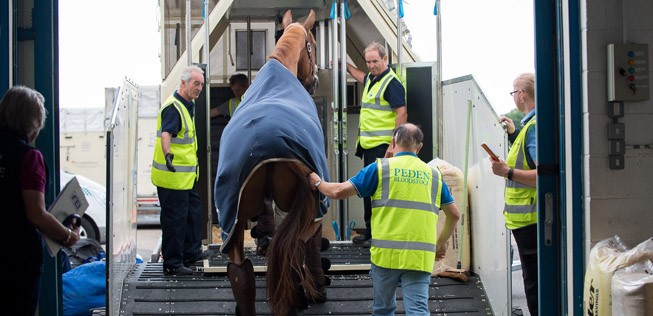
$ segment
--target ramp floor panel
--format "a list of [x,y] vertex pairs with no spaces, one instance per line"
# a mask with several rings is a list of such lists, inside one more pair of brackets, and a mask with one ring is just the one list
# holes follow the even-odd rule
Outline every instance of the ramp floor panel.
[[[125,281],[122,297],[120,315],[235,315],[235,304],[226,272],[227,256],[219,253],[217,246],[209,246],[216,253],[213,257],[195,266],[196,273],[186,276],[167,276],[163,274],[162,263],[139,263]],[[347,242],[335,243],[321,255],[330,259],[333,267],[341,268],[327,272],[333,283],[327,288],[328,302],[312,305],[305,311],[305,315],[370,315],[373,302],[372,282],[368,274],[369,268],[369,250]],[[472,275],[466,284],[449,278],[432,277],[429,292],[429,308],[432,315],[493,315],[481,281],[476,275]],[[255,255],[253,248],[245,252],[255,266],[256,274],[256,309],[258,315],[271,315],[266,299],[265,258]],[[406,315],[402,298],[401,286],[397,290],[397,315]]]

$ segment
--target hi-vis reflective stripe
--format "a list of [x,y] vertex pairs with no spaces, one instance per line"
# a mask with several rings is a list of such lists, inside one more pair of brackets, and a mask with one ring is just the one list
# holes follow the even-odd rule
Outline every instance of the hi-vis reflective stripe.
[[382,180],[381,187],[382,192],[380,199],[372,201],[372,207],[380,207],[382,206],[395,207],[407,209],[413,209],[427,211],[439,214],[439,208],[435,205],[439,188],[439,181],[435,181],[438,179],[437,172],[432,169],[432,183],[431,198],[432,203],[426,203],[411,201],[389,199],[390,185],[390,174],[389,159],[381,159]]
[[[193,143],[193,139],[192,138],[188,138],[188,132],[185,132],[185,138],[183,138],[171,137],[171,143],[178,144],[191,144]],[[157,131],[157,137],[161,138],[161,131]]]
[[372,109],[376,110],[392,112],[394,110],[388,105],[389,106],[384,106],[379,104],[369,103],[363,103],[361,108]]
[[406,209],[410,209],[427,211],[436,213],[437,214],[439,213],[439,209],[433,204],[419,202],[398,200],[374,200],[372,203],[372,207],[382,207],[380,206],[394,207]]
[[517,189],[526,188],[533,188],[533,187],[528,185],[522,184],[512,180],[507,180],[506,178],[506,187],[511,188],[519,188]]
[[393,130],[381,130],[377,131],[360,131],[360,136],[366,136],[370,137],[375,136],[392,136]]
[[404,250],[418,250],[423,251],[436,252],[436,244],[433,244],[421,242],[397,241],[381,240],[372,238],[371,245],[378,248],[386,248]]
[[532,213],[537,211],[536,206],[536,204],[529,204],[525,205],[510,205],[507,209],[508,212],[512,214],[525,214]]
[[[176,172],[190,172],[195,173],[197,169],[197,166],[182,166],[174,165]],[[166,165],[154,162],[153,163],[153,167],[159,170],[165,171],[169,171],[166,166]]]
[[[385,89],[389,83],[393,78],[393,76],[389,75],[388,74],[381,84],[380,88],[376,96],[375,97],[375,102],[376,104],[380,104],[381,102],[381,93],[386,90]],[[370,83],[370,87],[371,89],[371,85]],[[368,80],[370,80],[369,77]]]

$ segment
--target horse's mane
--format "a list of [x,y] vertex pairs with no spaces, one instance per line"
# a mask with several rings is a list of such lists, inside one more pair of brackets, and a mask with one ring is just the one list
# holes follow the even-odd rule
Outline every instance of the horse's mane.
[[297,76],[297,65],[300,59],[301,51],[305,46],[307,33],[303,25],[299,23],[291,23],[284,31],[282,36],[277,43],[274,50],[269,57],[270,58],[275,59],[282,63],[293,75]]

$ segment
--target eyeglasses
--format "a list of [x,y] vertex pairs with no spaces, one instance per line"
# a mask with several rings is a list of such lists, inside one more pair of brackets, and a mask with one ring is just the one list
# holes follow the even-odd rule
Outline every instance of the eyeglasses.
[[517,90],[510,92],[510,96],[512,96],[516,93],[523,91],[524,90],[518,89],[520,90]]

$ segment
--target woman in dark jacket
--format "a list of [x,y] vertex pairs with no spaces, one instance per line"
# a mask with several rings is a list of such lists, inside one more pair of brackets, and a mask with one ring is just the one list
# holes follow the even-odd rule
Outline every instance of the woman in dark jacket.
[[14,86],[7,91],[0,103],[0,215],[4,224],[0,231],[0,240],[4,241],[3,250],[4,255],[0,263],[0,285],[3,293],[0,306],[9,315],[34,315],[38,302],[40,277],[42,272],[42,257],[43,249],[41,236],[44,235],[68,247],[76,243],[80,239],[78,229],[67,228],[46,210],[45,197],[47,182],[47,172],[42,153],[32,145],[45,124],[46,112],[44,105],[44,98],[38,91],[22,86]]

